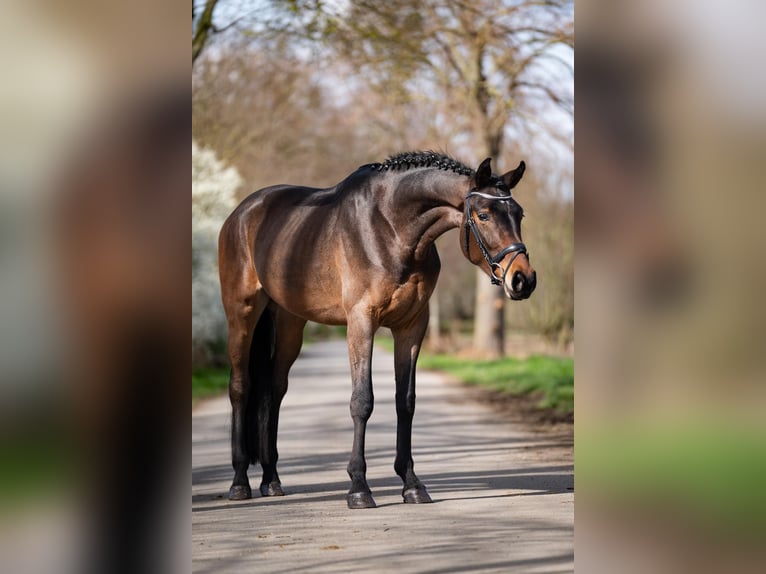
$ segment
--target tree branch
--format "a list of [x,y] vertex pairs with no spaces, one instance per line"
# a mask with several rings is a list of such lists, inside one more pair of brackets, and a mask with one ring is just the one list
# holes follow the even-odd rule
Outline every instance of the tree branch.
[[[218,0],[207,0],[202,13],[197,21],[192,40],[192,66],[200,55],[208,40],[210,35],[214,31],[213,22],[213,12]],[[194,14],[194,4],[193,6],[193,16]]]

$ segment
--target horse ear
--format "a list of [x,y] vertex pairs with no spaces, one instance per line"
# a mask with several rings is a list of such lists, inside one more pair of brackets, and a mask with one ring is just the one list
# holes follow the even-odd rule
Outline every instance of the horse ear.
[[525,162],[521,161],[518,167],[514,170],[509,171],[502,176],[503,181],[507,185],[509,189],[513,189],[518,183],[522,177],[525,171]]
[[491,158],[489,157],[482,161],[477,169],[474,177],[475,185],[478,189],[489,185],[491,177]]

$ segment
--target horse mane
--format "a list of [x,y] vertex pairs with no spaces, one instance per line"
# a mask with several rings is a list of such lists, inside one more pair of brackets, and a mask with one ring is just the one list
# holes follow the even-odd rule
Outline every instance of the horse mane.
[[455,172],[460,175],[472,176],[475,171],[462,163],[446,155],[431,151],[411,151],[399,153],[391,156],[381,163],[369,164],[369,167],[378,171],[405,171],[411,169],[427,167],[432,167],[442,170]]

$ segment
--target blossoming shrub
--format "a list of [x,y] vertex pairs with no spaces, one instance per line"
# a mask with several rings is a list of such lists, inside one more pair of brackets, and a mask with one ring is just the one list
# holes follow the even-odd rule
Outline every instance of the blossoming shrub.
[[221,302],[218,272],[217,249],[218,234],[225,219],[236,206],[235,191],[243,181],[235,168],[226,166],[217,159],[213,151],[198,146],[192,140],[192,336],[192,351],[193,363],[197,366],[209,365],[219,360],[226,336],[226,322]]

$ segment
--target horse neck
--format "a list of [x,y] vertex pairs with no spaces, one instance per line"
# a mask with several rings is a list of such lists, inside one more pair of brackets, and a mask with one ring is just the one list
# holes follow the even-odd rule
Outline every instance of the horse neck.
[[402,224],[397,226],[404,242],[414,248],[414,258],[418,260],[422,259],[429,253],[429,248],[438,237],[449,230],[458,227],[462,221],[464,199],[469,187],[469,177],[436,169],[427,169],[404,174],[392,188],[392,196],[393,216]]

